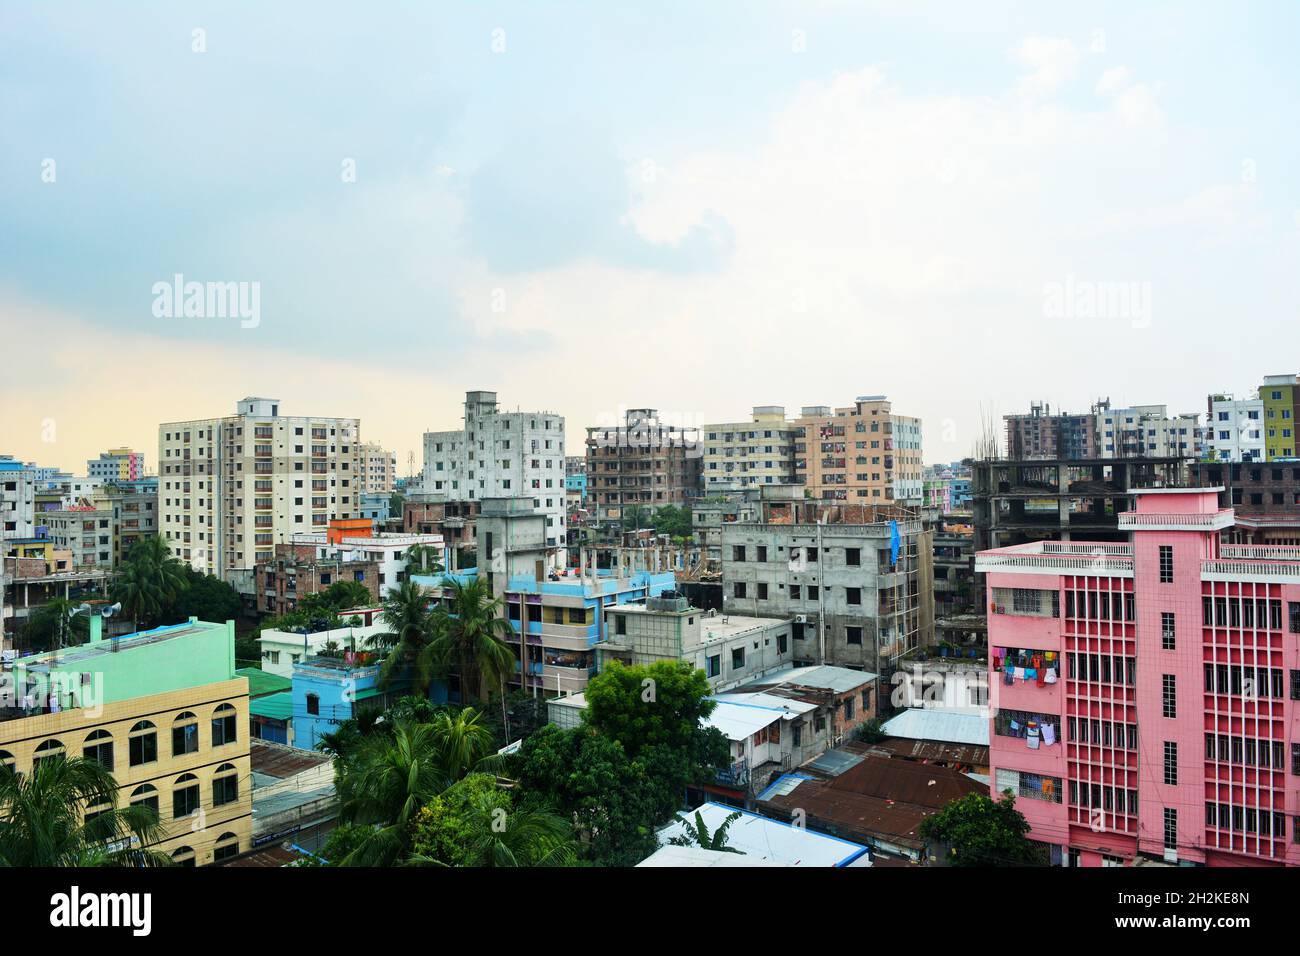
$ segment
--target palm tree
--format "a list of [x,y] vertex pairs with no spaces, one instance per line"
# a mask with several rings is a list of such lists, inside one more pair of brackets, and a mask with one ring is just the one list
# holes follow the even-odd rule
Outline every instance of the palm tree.
[[416,575],[426,576],[441,573],[444,569],[441,562],[442,552],[430,545],[417,545],[410,546],[405,555],[407,576]]
[[484,579],[476,579],[463,584],[452,580],[450,606],[436,608],[432,658],[441,673],[447,674],[454,668],[459,673],[463,701],[467,696],[479,702],[484,699],[486,687],[500,690],[503,724],[507,731],[505,680],[514,669],[516,656],[506,638],[514,637],[514,630],[502,614],[502,600],[493,598]]
[[731,824],[743,815],[739,812],[731,812],[711,835],[700,812],[696,810],[694,824],[679,815],[674,818],[683,825],[684,834],[669,839],[670,844],[678,846],[697,846],[707,850],[739,854],[743,855],[743,851],[728,846],[728,830]]
[[428,606],[429,600],[419,585],[409,579],[401,583],[385,603],[381,618],[388,631],[373,635],[369,640],[372,645],[390,650],[383,662],[378,679],[379,686],[387,688],[402,672],[412,669],[415,688],[423,695],[427,694],[435,669],[435,659],[432,647],[435,618]]
[[571,866],[575,861],[577,848],[571,823],[559,815],[541,809],[513,810],[503,815],[494,815],[489,807],[484,807],[484,811],[477,815],[467,840],[473,865],[482,867]]
[[111,589],[112,599],[122,604],[124,611],[132,618],[134,630],[138,628],[141,621],[156,622],[168,604],[174,601],[189,586],[184,567],[172,554],[166,542],[160,536],[152,535],[140,539],[134,544],[122,565]]
[[[111,772],[97,761],[57,756],[38,761],[30,773],[17,773],[6,765],[0,765],[0,866],[31,867],[102,866],[168,866],[170,858],[144,847],[163,838],[157,811],[145,805],[116,806],[118,786]],[[93,809],[88,818],[82,808]]]
[[411,823],[424,805],[474,768],[496,763],[489,755],[492,745],[491,733],[478,722],[479,714],[470,708],[453,717],[443,714],[427,725],[402,721],[394,726],[392,737],[378,735],[363,739],[352,756],[341,763],[338,785],[341,822],[373,826],[373,832],[340,862],[344,865],[391,865],[406,854],[411,837]]

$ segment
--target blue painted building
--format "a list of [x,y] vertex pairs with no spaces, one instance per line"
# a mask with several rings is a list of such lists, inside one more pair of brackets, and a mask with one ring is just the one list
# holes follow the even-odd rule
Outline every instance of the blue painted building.
[[360,706],[387,707],[390,702],[388,693],[379,689],[376,685],[380,668],[378,663],[359,664],[332,658],[309,656],[298,662],[293,669],[291,710],[293,729],[293,746],[303,749],[314,749],[323,734],[335,731],[342,722],[355,716]]
[[596,669],[595,644],[604,639],[605,617],[604,608],[644,600],[675,588],[675,573],[635,572],[622,577],[603,570],[593,578],[583,579],[576,577],[554,581],[539,581],[527,575],[511,575],[503,591],[507,617],[517,636],[523,633],[527,649],[527,675],[520,675],[517,668],[514,684],[526,688],[538,688],[551,692],[581,692]]
[[957,477],[952,479],[950,488],[951,500],[951,509],[955,511],[967,511],[971,509],[972,495],[972,479],[968,477]]
[[379,522],[386,522],[391,516],[391,496],[387,493],[378,492],[360,494],[360,510],[359,517]]

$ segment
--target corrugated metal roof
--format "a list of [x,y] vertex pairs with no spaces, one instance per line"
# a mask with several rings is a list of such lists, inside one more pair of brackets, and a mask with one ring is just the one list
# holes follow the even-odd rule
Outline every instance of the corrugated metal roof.
[[280,720],[287,720],[291,718],[293,707],[293,699],[291,691],[282,691],[250,700],[249,709],[251,714],[269,719]]
[[909,708],[883,724],[880,730],[888,736],[919,740],[928,740],[960,743],[987,747],[990,743],[988,716],[966,710],[961,711],[932,708]]
[[791,865],[750,855],[708,850],[701,847],[666,845],[636,865],[640,867],[777,867]]
[[745,740],[760,730],[782,719],[784,711],[763,707],[742,705],[719,699],[713,712],[703,720],[704,726],[716,728],[731,741]]
[[791,668],[765,675],[744,686],[776,686],[785,684],[829,690],[835,693],[845,693],[877,679],[878,674],[830,665],[811,666]]
[[816,710],[817,705],[812,703],[790,698],[759,692],[732,692],[723,694],[715,695],[713,699],[730,703],[763,708],[771,710],[783,711],[790,714],[801,715]]
[[254,698],[291,689],[292,683],[288,678],[266,672],[258,668],[241,668],[236,670],[236,676],[241,676],[248,679],[250,697]]
[[[681,816],[694,824],[695,812],[699,812],[711,833],[732,813],[738,812],[742,815],[728,827],[728,845],[751,857],[787,866],[837,867],[844,866],[868,852],[865,846],[819,833],[729,806],[709,802]],[[661,845],[684,832],[682,824],[675,821],[658,832]]]

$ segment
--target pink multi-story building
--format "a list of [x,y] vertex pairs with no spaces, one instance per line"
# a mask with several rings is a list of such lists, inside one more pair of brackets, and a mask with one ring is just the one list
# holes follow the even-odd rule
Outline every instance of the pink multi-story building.
[[976,557],[976,570],[987,574],[991,771],[995,791],[1011,790],[1032,828],[1030,838],[1049,845],[1053,864],[1114,865],[1131,863],[1137,856],[1204,865],[1300,865],[1300,547],[1222,545],[1219,533],[1233,524],[1233,510],[1219,507],[1216,488],[1136,490],[1136,509],[1119,515],[1119,531],[1131,532],[1132,543],[1041,542],[983,551]]

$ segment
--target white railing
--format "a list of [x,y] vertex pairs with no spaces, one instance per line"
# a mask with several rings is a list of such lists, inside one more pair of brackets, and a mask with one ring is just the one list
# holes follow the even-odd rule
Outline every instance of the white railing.
[[1118,526],[1120,530],[1154,530],[1169,529],[1218,530],[1232,526],[1234,514],[1232,509],[1222,509],[1213,513],[1167,513],[1123,512],[1118,517]]
[[1221,580],[1253,580],[1275,582],[1285,580],[1300,583],[1300,561],[1287,562],[1277,561],[1225,560],[1202,560],[1202,575]]
[[1263,559],[1284,560],[1289,559],[1300,560],[1300,546],[1280,545],[1224,545],[1221,550],[1223,559]]
[[1125,543],[1082,543],[1060,542],[1043,542],[1041,548],[1043,554],[1131,556],[1133,552],[1132,545]]
[[1062,555],[1038,553],[1007,553],[985,552],[976,556],[975,571],[980,572],[996,571],[1011,572],[1051,573],[1056,574],[1076,572],[1116,576],[1132,576],[1134,563],[1132,557],[1110,556]]

